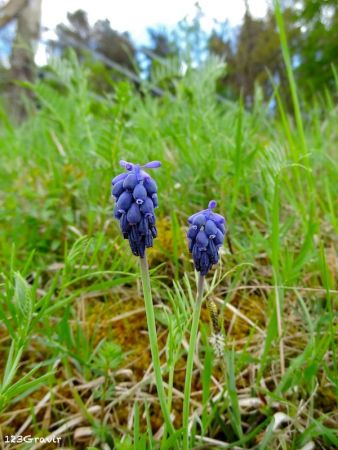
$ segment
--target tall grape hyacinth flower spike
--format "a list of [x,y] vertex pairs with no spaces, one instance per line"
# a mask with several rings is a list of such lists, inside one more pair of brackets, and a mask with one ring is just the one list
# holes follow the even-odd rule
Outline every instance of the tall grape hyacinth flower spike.
[[[183,414],[183,450],[189,450],[189,412],[194,353],[196,344],[204,287],[204,283],[205,277],[215,263],[219,262],[219,249],[223,244],[226,231],[226,226],[224,217],[219,214],[214,213],[213,210],[216,206],[216,202],[213,200],[209,202],[208,208],[193,215],[188,219],[189,227],[187,235],[189,243],[189,250],[192,255],[195,268],[199,274],[198,275],[197,297],[194,309],[190,338],[187,362],[184,393]],[[222,357],[224,349],[224,339],[219,324],[217,307],[212,299],[206,299],[211,324],[212,334],[210,340],[212,346],[217,357]]]
[[144,169],[154,169],[161,166],[160,161],[153,161],[142,166],[125,161],[120,161],[120,165],[125,168],[125,172],[115,177],[112,181],[112,194],[116,202],[114,210],[114,216],[119,222],[121,231],[124,238],[128,240],[132,252],[135,256],[139,257],[143,290],[149,335],[150,345],[158,395],[167,430],[173,435],[174,431],[168,410],[162,377],[157,338],[154,308],[152,298],[148,265],[146,255],[146,249],[153,246],[153,241],[157,234],[154,210],[158,205],[157,190],[157,186],[155,182]]
[[128,240],[133,254],[142,258],[145,256],[145,249],[153,246],[153,240],[157,235],[154,210],[158,205],[157,190],[157,186],[153,179],[142,169],[145,168],[151,169],[160,167],[161,163],[157,161],[148,162],[144,167],[124,161],[120,161],[121,166],[125,168],[126,172],[115,177],[112,181],[112,194],[116,201],[114,212],[114,217],[120,221],[120,228],[124,238]]

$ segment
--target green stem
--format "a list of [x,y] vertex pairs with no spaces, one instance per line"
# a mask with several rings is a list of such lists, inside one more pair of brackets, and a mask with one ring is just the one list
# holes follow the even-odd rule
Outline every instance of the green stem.
[[168,388],[168,395],[167,402],[169,411],[171,410],[173,393],[174,374],[174,367],[170,367],[169,373]]
[[151,351],[157,389],[159,400],[166,427],[171,434],[175,433],[170,417],[169,411],[167,405],[163,382],[162,377],[157,338],[155,317],[151,291],[149,271],[146,255],[145,254],[144,258],[140,258],[140,263],[141,275],[145,305],[150,344]]
[[189,434],[188,430],[189,418],[189,411],[192,379],[193,365],[193,361],[197,338],[200,315],[203,296],[204,284],[204,276],[199,274],[197,290],[197,294],[196,301],[194,309],[189,345],[186,372],[184,392],[183,411],[183,450],[189,450]]
[[[171,367],[169,367],[169,377],[168,381],[167,400],[167,407],[168,411],[171,411],[172,401],[173,393],[174,373],[174,364],[171,364]],[[164,431],[162,440],[165,444],[166,440],[166,429],[164,429]]]

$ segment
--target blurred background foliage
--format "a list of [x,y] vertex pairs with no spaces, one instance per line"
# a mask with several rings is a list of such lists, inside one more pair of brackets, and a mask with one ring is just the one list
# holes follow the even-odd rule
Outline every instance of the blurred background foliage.
[[[161,93],[157,88],[168,89],[175,95],[175,81],[182,75],[187,65],[197,67],[211,55],[216,55],[226,61],[227,68],[217,81],[217,93],[228,99],[236,99],[241,95],[247,108],[253,108],[255,93],[261,95],[265,101],[270,102],[273,111],[275,103],[271,100],[274,90],[274,86],[278,86],[287,109],[291,111],[291,100],[274,13],[269,8],[264,18],[255,18],[246,1],[246,11],[241,25],[233,29],[226,20],[215,22],[214,28],[209,35],[201,27],[203,12],[196,4],[196,14],[192,21],[182,20],[175,29],[148,29],[150,45],[141,47],[135,44],[128,33],[120,33],[114,30],[108,19],[99,20],[91,27],[86,11],[80,10],[68,14],[67,23],[60,23],[56,28],[56,38],[45,43],[50,55],[68,57],[70,49],[74,50],[81,64],[88,69],[91,90],[101,95],[114,91],[114,82],[129,78],[137,87],[145,80],[156,85],[153,92],[157,95]],[[302,86],[302,99],[308,101],[318,93],[328,91],[333,93],[335,84],[335,70],[338,60],[338,9],[336,0],[300,0],[295,2],[287,1],[282,2],[287,37],[291,53],[293,57],[292,61],[296,82]],[[32,82],[35,76],[46,77],[49,73],[48,67],[39,67],[37,71],[17,71],[13,73],[15,62],[14,48],[12,48],[11,68],[1,67],[1,87],[6,90],[15,84],[14,79]],[[2,27],[1,37],[9,42],[14,40],[14,28],[7,24]],[[163,66],[163,61],[172,68],[171,73],[167,70],[164,77],[159,77],[158,68]],[[24,64],[29,65],[28,58]],[[17,35],[21,32],[17,27]]]

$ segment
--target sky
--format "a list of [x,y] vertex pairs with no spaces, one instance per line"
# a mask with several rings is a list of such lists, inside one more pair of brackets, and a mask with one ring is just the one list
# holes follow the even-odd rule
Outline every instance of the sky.
[[[170,29],[185,17],[189,18],[194,17],[196,0],[42,0],[42,25],[45,29],[42,38],[46,40],[55,36],[53,31],[58,23],[67,22],[67,12],[73,12],[80,8],[86,11],[91,24],[100,19],[109,19],[113,29],[121,32],[128,31],[136,45],[147,44],[148,40],[147,28],[157,28],[162,25]],[[223,22],[227,19],[232,26],[240,25],[245,9],[244,0],[199,0],[198,2],[204,14],[201,24],[205,31],[211,31],[215,21]],[[248,0],[251,14],[256,17],[261,17],[265,15],[267,7],[267,0]],[[36,57],[37,64],[44,63],[46,58],[44,47],[40,44]]]

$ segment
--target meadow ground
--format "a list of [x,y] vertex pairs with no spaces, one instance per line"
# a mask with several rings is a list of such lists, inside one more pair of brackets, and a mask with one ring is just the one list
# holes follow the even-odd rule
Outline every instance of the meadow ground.
[[[216,199],[219,211],[227,217],[229,233],[219,264],[207,277],[207,293],[218,305],[225,338],[224,364],[214,358],[208,339],[210,332],[207,313],[203,306],[194,365],[192,393],[190,399],[190,448],[337,449],[337,412],[336,231],[337,169],[335,163],[337,139],[337,108],[329,94],[300,109],[296,90],[294,99],[295,119],[288,114],[275,90],[276,115],[258,99],[249,113],[241,104],[222,101],[215,96],[214,83],[221,67],[217,60],[211,60],[198,70],[191,70],[175,84],[175,97],[168,93],[157,99],[144,90],[141,96],[128,82],[119,83],[113,96],[101,99],[89,91],[86,76],[75,62],[53,61],[51,73],[55,77],[32,86],[40,109],[19,126],[13,125],[1,110],[1,224],[0,228],[1,264],[0,337],[2,383],[0,392],[1,440],[10,435],[54,436],[63,438],[59,448],[110,448],[127,449],[175,448],[175,439],[164,429],[155,386],[138,265],[112,216],[111,179],[121,171],[118,163],[121,158],[141,163],[159,159],[163,166],[153,174],[159,189],[158,237],[149,253],[153,296],[164,381],[178,442],[181,436],[184,377],[196,281],[186,242],[187,217]],[[56,448],[54,444],[4,444],[5,448]]]

